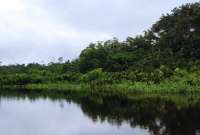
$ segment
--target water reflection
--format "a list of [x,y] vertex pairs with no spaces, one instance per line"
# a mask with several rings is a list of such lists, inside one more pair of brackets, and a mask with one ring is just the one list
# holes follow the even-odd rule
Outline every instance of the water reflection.
[[156,135],[192,135],[199,134],[200,126],[200,103],[198,99],[192,99],[191,97],[174,97],[174,99],[165,98],[157,97],[145,97],[140,98],[136,98],[131,100],[116,98],[117,99],[107,98],[102,98],[102,101],[100,102],[92,100],[89,98],[82,100],[81,107],[84,113],[95,121],[99,120],[104,121],[106,120],[113,124],[121,125],[122,122],[126,122],[130,124],[133,128],[139,125],[144,128],[149,129],[150,133]]
[[[92,95],[78,95],[59,93],[55,93],[50,95],[46,93],[42,93],[38,94],[33,92],[29,93],[15,92],[1,92],[0,119],[1,119],[0,126],[0,133],[9,135],[14,134],[19,130],[24,132],[19,135],[32,134],[36,135],[42,133],[43,135],[48,134],[72,134],[76,135],[83,134],[103,134],[116,135],[125,134],[127,135],[132,134],[143,135],[147,134],[158,135],[200,135],[200,96],[169,96],[143,95],[131,96],[131,98],[127,98],[120,96]],[[13,130],[9,130],[11,126],[17,128]],[[20,130],[20,125],[24,126]]]

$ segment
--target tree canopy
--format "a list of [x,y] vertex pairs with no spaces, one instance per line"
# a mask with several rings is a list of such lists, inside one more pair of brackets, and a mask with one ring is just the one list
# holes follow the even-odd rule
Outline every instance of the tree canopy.
[[171,13],[164,15],[149,29],[145,31],[143,35],[139,35],[135,37],[129,37],[124,41],[120,41],[116,38],[109,40],[100,42],[92,43],[86,48],[81,53],[77,59],[70,61],[64,61],[62,57],[58,58],[59,62],[53,62],[47,65],[41,65],[37,63],[34,63],[26,65],[11,65],[7,66],[3,65],[0,66],[0,83],[13,84],[17,82],[24,83],[39,83],[55,81],[61,81],[65,80],[70,81],[79,81],[84,79],[89,80],[107,76],[107,78],[100,81],[111,81],[114,79],[125,79],[141,81],[153,80],[157,82],[163,78],[167,78],[176,73],[175,70],[180,69],[191,71],[200,69],[200,2],[187,4],[172,10]]

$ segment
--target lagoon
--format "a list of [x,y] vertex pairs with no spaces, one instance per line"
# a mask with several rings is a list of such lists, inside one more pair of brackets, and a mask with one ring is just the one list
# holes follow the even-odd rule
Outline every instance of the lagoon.
[[105,96],[95,95],[91,96],[56,95],[57,96],[48,95],[38,96],[37,94],[20,92],[10,92],[2,93],[1,91],[0,100],[0,134],[7,135],[85,135],[134,135],[177,135],[198,135],[200,130],[200,106],[198,98],[191,96],[192,97],[176,96],[166,96],[162,97],[154,96],[137,96],[130,99],[116,96]]

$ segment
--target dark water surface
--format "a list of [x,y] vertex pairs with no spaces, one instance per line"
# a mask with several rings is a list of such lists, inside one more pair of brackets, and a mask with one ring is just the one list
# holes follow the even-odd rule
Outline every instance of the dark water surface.
[[3,135],[151,135],[199,135],[200,127],[200,101],[198,96],[155,96],[139,95],[128,98],[117,96],[83,95],[79,96],[62,94],[52,95],[16,92],[0,92],[0,134]]

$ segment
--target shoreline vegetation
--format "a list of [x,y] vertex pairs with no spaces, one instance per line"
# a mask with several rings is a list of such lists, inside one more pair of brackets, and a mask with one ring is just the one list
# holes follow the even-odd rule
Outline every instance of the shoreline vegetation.
[[200,93],[200,10],[200,2],[191,4],[187,4],[175,9],[169,14],[164,15],[148,30],[144,32],[144,35],[140,35],[133,38],[129,37],[124,41],[120,42],[116,37],[111,40],[92,43],[86,48],[81,53],[77,59],[65,62],[61,56],[57,62],[52,62],[47,65],[38,64],[38,63],[7,65],[0,65],[0,87],[3,89],[22,89],[40,91],[53,91],[86,93],[119,94],[129,95],[137,93],[180,94],[196,94]]
[[188,82],[180,81],[175,82],[173,81],[165,81],[161,82],[158,84],[151,84],[143,82],[128,82],[127,81],[123,82],[114,84],[102,84],[100,85],[95,83],[91,84],[85,83],[80,84],[74,83],[64,82],[36,84],[16,85],[5,85],[0,87],[3,89],[21,89],[25,90],[50,92],[55,91],[65,93],[86,93],[107,94],[118,94],[123,95],[142,94],[200,94],[200,85],[193,85],[186,83]]

